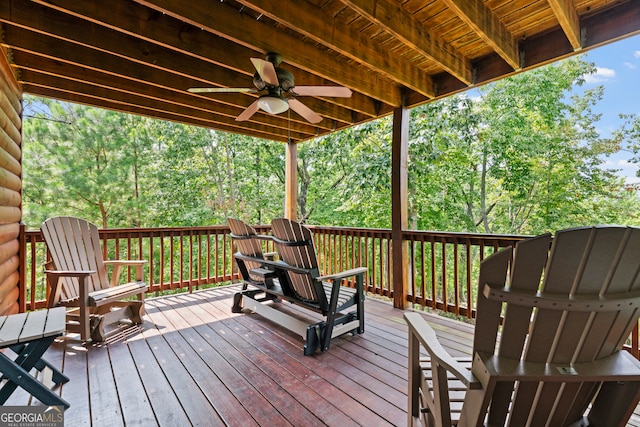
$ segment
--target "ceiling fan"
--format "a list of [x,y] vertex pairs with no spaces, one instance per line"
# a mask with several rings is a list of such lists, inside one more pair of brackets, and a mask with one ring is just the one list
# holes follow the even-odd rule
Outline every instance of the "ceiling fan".
[[323,118],[298,100],[296,96],[350,97],[352,93],[350,89],[342,86],[295,86],[293,75],[288,71],[277,66],[283,61],[281,55],[277,53],[268,53],[265,60],[257,58],[250,58],[256,70],[253,79],[254,88],[189,88],[188,91],[194,93],[256,93],[265,90],[267,91],[250,105],[237,117],[235,121],[242,121],[247,120],[260,109],[271,114],[279,114],[286,111],[290,108],[311,123],[319,123]]

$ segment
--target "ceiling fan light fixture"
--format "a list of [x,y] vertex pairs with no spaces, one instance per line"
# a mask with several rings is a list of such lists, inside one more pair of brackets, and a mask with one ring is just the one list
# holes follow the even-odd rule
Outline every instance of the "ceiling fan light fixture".
[[289,106],[288,102],[283,98],[270,95],[259,97],[258,104],[259,108],[270,114],[279,114],[288,110]]

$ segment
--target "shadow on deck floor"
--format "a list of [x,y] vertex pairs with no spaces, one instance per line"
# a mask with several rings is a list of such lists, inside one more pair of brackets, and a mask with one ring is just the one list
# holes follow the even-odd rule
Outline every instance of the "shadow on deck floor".
[[[407,421],[407,329],[402,317],[403,311],[394,309],[390,303],[370,298],[366,302],[366,328],[363,335],[334,338],[329,352],[303,357],[302,339],[255,315],[231,314],[232,296],[240,287],[233,285],[185,294],[147,299],[145,324],[115,333],[105,344],[84,346],[70,337],[57,341],[46,354],[47,360],[61,369],[72,380],[57,390],[72,405],[65,413],[65,426],[118,426],[123,425],[158,426],[278,426],[282,425],[305,426],[405,426]],[[470,354],[474,326],[435,315],[425,314],[448,349],[455,355]],[[27,405],[28,395],[18,390],[6,405]],[[283,304],[287,310],[296,311],[295,307]]]

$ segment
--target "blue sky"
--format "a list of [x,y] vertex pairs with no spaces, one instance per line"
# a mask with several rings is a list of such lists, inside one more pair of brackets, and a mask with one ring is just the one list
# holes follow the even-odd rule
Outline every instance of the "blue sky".
[[[640,115],[640,35],[629,38],[594,49],[586,53],[587,60],[596,64],[597,73],[586,77],[586,87],[604,85],[604,98],[596,107],[594,111],[603,115],[597,126],[601,136],[609,136],[611,132],[622,124],[619,113]],[[640,182],[640,178],[636,177],[637,166],[628,162],[628,155],[621,153],[608,160],[607,165],[612,168],[621,170],[621,174],[626,177],[628,182]]]

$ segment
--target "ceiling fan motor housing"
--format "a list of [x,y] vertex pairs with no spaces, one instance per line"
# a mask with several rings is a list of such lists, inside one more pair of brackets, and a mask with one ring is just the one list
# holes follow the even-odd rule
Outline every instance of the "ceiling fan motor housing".
[[[275,67],[276,74],[278,79],[279,85],[283,91],[287,91],[291,89],[295,86],[293,74],[284,68]],[[262,90],[269,85],[263,81],[258,72],[255,72],[253,78],[253,84],[258,90]]]
[[295,84],[294,83],[294,78],[292,74],[288,71],[284,69],[276,67],[276,72],[280,86],[283,91],[287,91],[293,88]]

